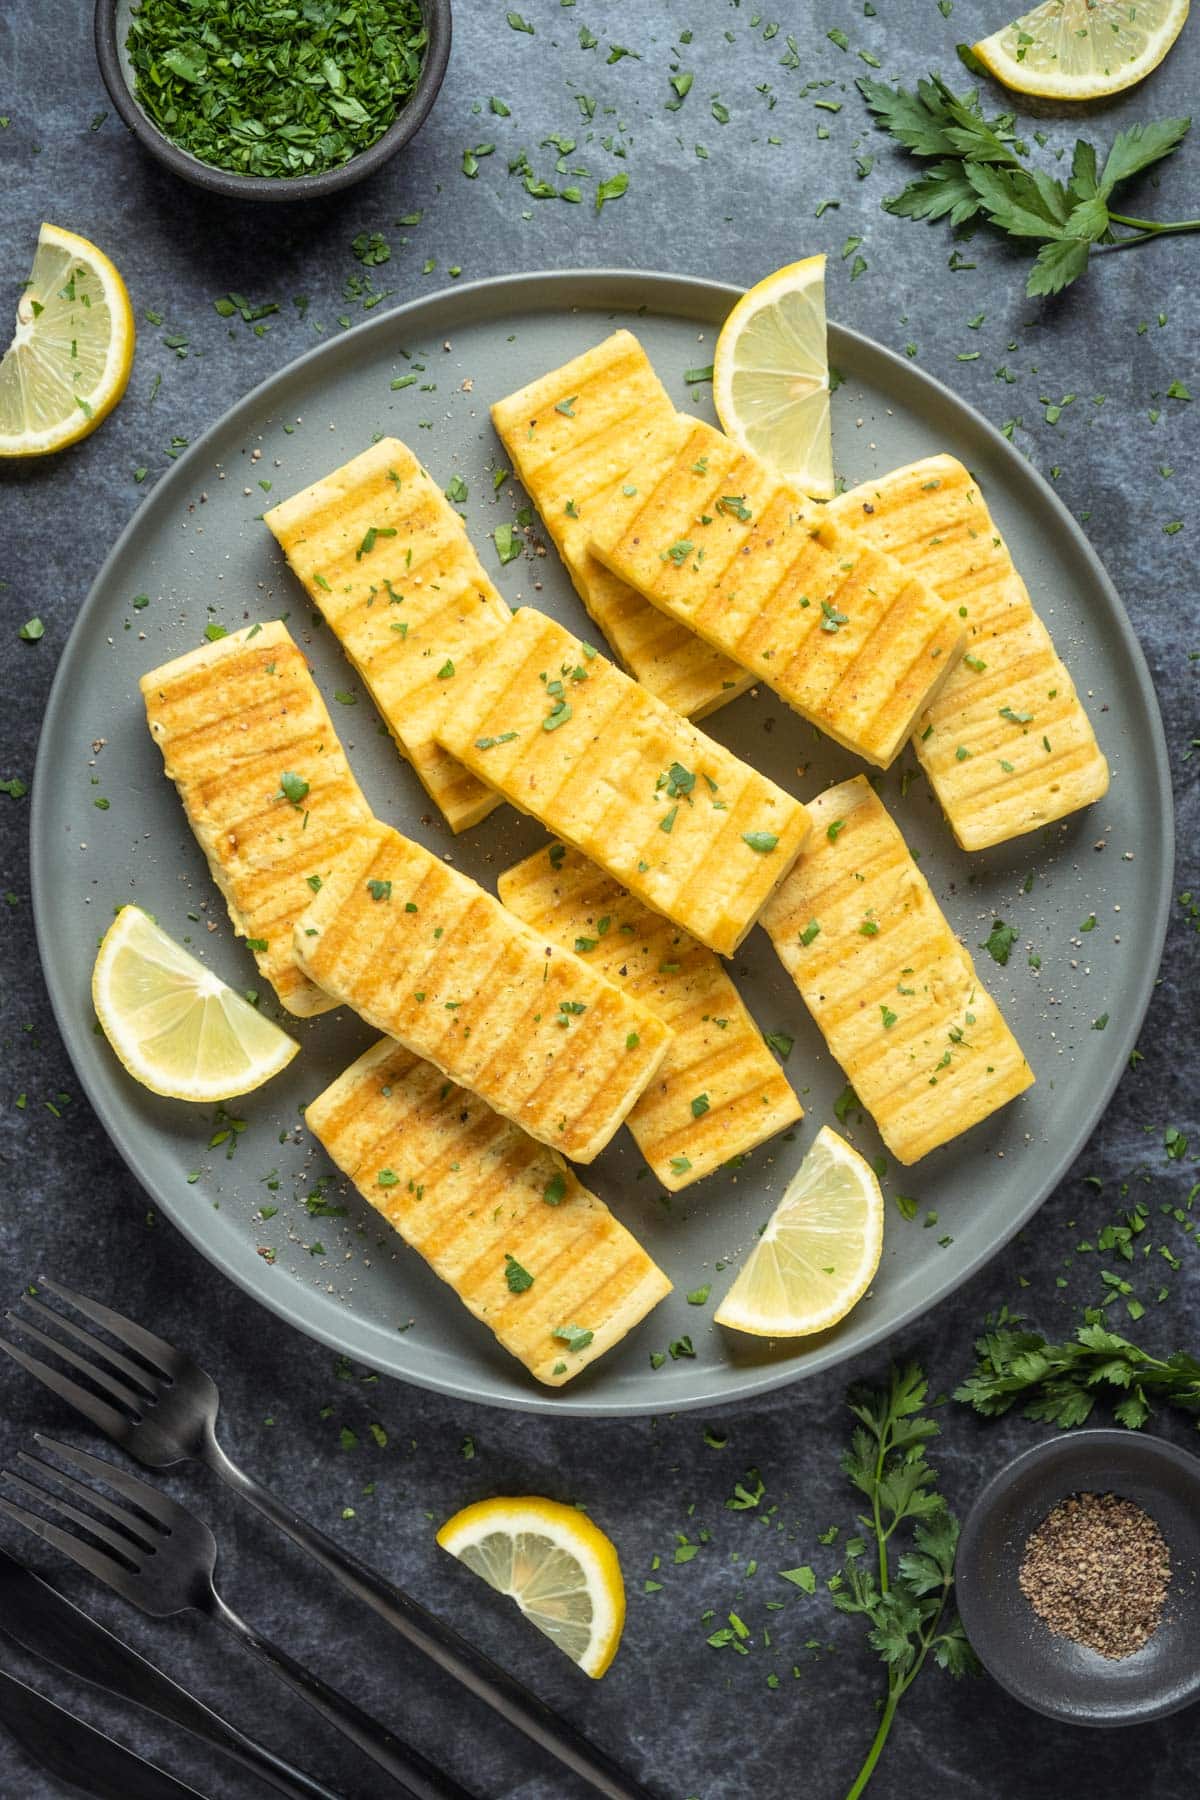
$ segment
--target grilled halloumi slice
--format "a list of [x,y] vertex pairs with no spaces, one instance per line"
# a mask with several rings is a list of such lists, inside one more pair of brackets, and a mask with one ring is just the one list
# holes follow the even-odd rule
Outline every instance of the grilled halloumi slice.
[[1032,1084],[1034,1076],[998,1008],[977,979],[970,956],[956,939],[896,826],[863,775],[828,789],[809,804],[814,823],[808,846],[761,920],[839,1064],[892,1154],[910,1164],[993,1113]]
[[490,1109],[476,1095],[446,1081],[439,1069],[387,1038],[370,1049],[307,1107],[304,1119],[331,1157],[367,1200],[539,1382],[560,1387],[627,1334],[671,1289],[671,1282],[600,1199],[584,1187],[560,1157]]
[[440,742],[510,800],[605,869],[634,895],[719,953],[731,955],[788,869],[807,832],[807,815],[798,801],[684,720],[588,645],[533,608],[522,608],[460,690],[454,710],[438,725]]
[[592,509],[588,543],[601,561],[661,609],[753,672],[799,714],[846,747],[882,768],[889,765],[963,647],[963,627],[955,611],[924,582],[776,478],[762,462],[701,421],[690,420],[669,460],[641,475],[638,511]]
[[542,1141],[579,1162],[589,1162],[602,1150],[657,1070],[671,1039],[669,1027],[574,956],[520,922],[478,884],[389,827],[376,822],[359,831],[353,851],[341,860],[294,928],[299,964],[316,984]]
[[163,754],[166,774],[175,782],[190,824],[225,900],[236,932],[248,940],[260,972],[289,1011],[302,1017],[324,1012],[337,1003],[302,974],[293,952],[292,925],[339,858],[372,819],[305,658],[280,621],[250,626],[202,646],[144,675],[140,683],[150,732]]
[[660,1017],[675,1033],[668,1052],[651,1083],[627,1116],[626,1124],[658,1180],[671,1191],[685,1187],[803,1118],[803,1109],[718,957],[668,920],[645,907],[579,852],[558,842],[502,873],[497,884],[502,902],[528,924],[574,952]]
[[1108,767],[1084,708],[972,475],[956,458],[938,454],[861,485],[832,502],[828,512],[935,588],[965,618],[966,644],[942,687],[915,725],[914,747],[961,848],[975,851],[1021,835],[1101,799],[1108,789]]
[[498,795],[452,760],[434,738],[435,723],[454,702],[456,685],[473,660],[509,620],[509,609],[483,570],[460,517],[408,447],[395,438],[384,438],[326,477],[271,509],[263,516],[296,573],[360,675],[400,749],[455,832],[479,822],[498,802]]
[[595,506],[635,508],[639,471],[660,461],[660,445],[678,436],[676,411],[637,338],[621,329],[595,347],[492,406],[492,420],[517,473],[552,538],[581,599],[627,671],[676,712],[700,718],[745,691],[754,677],[647,603],[644,598],[596,560],[588,548],[588,516]]

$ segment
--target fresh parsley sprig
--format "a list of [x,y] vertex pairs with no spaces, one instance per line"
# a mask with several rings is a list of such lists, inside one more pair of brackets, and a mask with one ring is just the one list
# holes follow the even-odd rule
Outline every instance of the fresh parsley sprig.
[[[869,1510],[858,1517],[865,1536],[851,1540],[841,1584],[833,1590],[834,1603],[843,1613],[863,1615],[870,1623],[869,1641],[887,1666],[887,1690],[876,1735],[845,1800],[856,1800],[864,1792],[886,1743],[900,1701],[919,1674],[928,1656],[954,1676],[976,1671],[978,1665],[956,1613],[947,1610],[953,1583],[958,1524],[936,1487],[937,1474],[925,1459],[925,1446],[940,1429],[923,1411],[927,1390],[924,1372],[914,1363],[891,1373],[887,1388],[853,1387],[847,1401],[859,1423],[841,1463],[848,1477],[866,1500]],[[911,1525],[910,1545],[893,1558],[895,1534],[902,1525]],[[875,1567],[865,1560],[873,1543]]]
[[1013,114],[985,118],[977,91],[957,96],[940,76],[932,74],[912,92],[863,77],[857,84],[875,118],[913,155],[934,159],[925,173],[883,204],[888,213],[932,222],[947,217],[955,228],[981,216],[1011,238],[1039,245],[1025,288],[1029,296],[1055,295],[1084,273],[1094,249],[1129,247],[1169,233],[1200,230],[1200,219],[1154,221],[1117,212],[1109,205],[1117,188],[1175,150],[1190,129],[1191,118],[1170,118],[1133,126],[1118,134],[1102,163],[1095,144],[1077,139],[1068,182],[1023,163],[1029,147],[1018,137]]
[[1021,1315],[1002,1310],[975,1343],[977,1365],[954,1391],[954,1396],[987,1417],[999,1416],[1020,1402],[1025,1417],[1069,1428],[1086,1422],[1099,1398],[1112,1401],[1114,1418],[1129,1428],[1139,1428],[1158,1406],[1171,1406],[1200,1415],[1200,1361],[1183,1351],[1160,1360],[1095,1321],[1078,1327],[1072,1340],[1054,1345],[1036,1331],[1024,1329]]

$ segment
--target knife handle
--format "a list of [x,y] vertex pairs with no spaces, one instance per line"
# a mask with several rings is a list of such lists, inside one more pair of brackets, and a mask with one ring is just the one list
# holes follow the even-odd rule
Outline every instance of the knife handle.
[[338,1795],[220,1717],[204,1703],[60,1595],[54,1597],[79,1616],[77,1627],[67,1616],[41,1610],[39,1629],[35,1636],[10,1615],[0,1614],[0,1635],[63,1671],[78,1677],[185,1730],[255,1774],[289,1800],[341,1800]]
[[85,1722],[13,1676],[0,1669],[0,1722],[31,1759],[75,1792],[85,1792],[99,1800],[204,1800],[198,1791]]

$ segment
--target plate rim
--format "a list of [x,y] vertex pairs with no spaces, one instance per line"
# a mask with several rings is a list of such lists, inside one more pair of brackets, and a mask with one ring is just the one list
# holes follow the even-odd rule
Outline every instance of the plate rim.
[[[983,414],[936,377],[862,332],[830,321],[830,334],[898,378],[931,391],[939,403],[964,417],[1053,515],[1109,604],[1135,688],[1150,725],[1148,748],[1158,790],[1158,889],[1150,939],[1154,954],[1141,960],[1132,1008],[1116,1040],[1111,1072],[1076,1118],[1067,1148],[1047,1163],[1052,1173],[1031,1186],[1032,1199],[1008,1215],[996,1237],[920,1299],[869,1329],[865,1341],[839,1352],[835,1339],[787,1360],[739,1371],[734,1392],[721,1380],[683,1398],[664,1391],[662,1401],[607,1398],[586,1388],[482,1395],[439,1373],[404,1369],[348,1346],[333,1332],[304,1318],[286,1288],[273,1293],[256,1268],[240,1269],[217,1259],[186,1209],[163,1196],[144,1173],[136,1144],[101,1103],[75,1046],[85,1044],[84,1031],[48,952],[49,819],[51,738],[67,702],[68,676],[110,573],[159,495],[205,461],[211,443],[243,409],[270,410],[277,394],[302,371],[392,329],[408,315],[444,305],[449,313],[470,296],[494,295],[498,310],[514,310],[513,295],[531,311],[604,306],[633,314],[677,312],[680,294],[731,304],[746,291],[735,284],[670,271],[604,267],[514,271],[417,295],[300,354],[227,406],[164,474],[126,522],[93,578],[63,646],[46,701],[34,764],[29,831],[31,902],[39,958],[57,1030],[97,1120],[133,1177],[194,1249],[246,1294],[302,1334],[393,1379],[484,1407],[578,1418],[631,1417],[741,1405],[865,1355],[933,1310],[985,1267],[1040,1210],[1085,1147],[1125,1072],[1154,991],[1169,922],[1175,843],[1174,799],[1165,731],[1149,666],[1122,598],[1086,533],[1047,480]],[[626,301],[604,297],[605,288],[628,290]],[[437,330],[453,330],[450,317]]]

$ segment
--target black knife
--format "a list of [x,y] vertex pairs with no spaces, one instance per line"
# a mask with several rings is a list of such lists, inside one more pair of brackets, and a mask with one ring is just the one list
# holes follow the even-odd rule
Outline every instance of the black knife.
[[[291,1800],[340,1800],[336,1794],[221,1718],[210,1708],[5,1551],[0,1548],[0,1631],[28,1650],[66,1672],[176,1724],[226,1754]],[[130,1800],[130,1789],[119,1800]]]
[[33,1760],[75,1791],[94,1796],[96,1800],[204,1800],[204,1796],[61,1707],[0,1668],[0,1721]]

